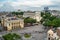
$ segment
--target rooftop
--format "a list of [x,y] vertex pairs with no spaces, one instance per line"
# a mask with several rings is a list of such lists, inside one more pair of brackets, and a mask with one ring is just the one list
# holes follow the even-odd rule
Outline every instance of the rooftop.
[[19,20],[16,18],[9,18],[11,19],[7,19],[10,20]]
[[13,15],[9,13],[9,14],[6,15],[6,17],[13,17],[15,15]]

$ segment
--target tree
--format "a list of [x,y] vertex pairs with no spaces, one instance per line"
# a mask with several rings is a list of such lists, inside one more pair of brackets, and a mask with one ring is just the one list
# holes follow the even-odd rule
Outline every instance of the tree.
[[50,17],[49,18],[50,22],[51,21],[57,18],[55,17],[57,16],[52,16]]
[[51,16],[51,14],[46,12],[43,17],[45,19],[49,19]]
[[[46,20],[50,20],[49,18],[51,18],[51,13],[50,12],[41,12],[41,16],[42,16],[42,18],[40,22],[43,23],[44,21],[46,21]],[[51,20],[52,20],[52,19]]]
[[21,15],[22,15],[25,13],[23,12],[18,13]]
[[43,17],[44,13],[45,12],[41,12],[41,17]]
[[60,18],[57,18],[52,21],[56,24],[53,26],[60,27]]
[[48,26],[59,27],[60,27],[60,18],[57,18],[51,21],[50,20],[44,21],[46,22],[42,25]]
[[43,16],[42,17],[43,19],[41,21],[45,27],[46,26],[51,27],[51,26],[57,28],[55,27],[60,27],[60,18],[55,17],[57,16],[53,16],[49,13],[51,12],[44,12],[46,13],[42,14]]
[[36,23],[36,19],[33,19],[28,17],[24,19],[24,23],[32,23],[30,24],[35,23]]
[[16,40],[20,39],[21,40],[21,36],[18,35],[14,33],[13,34],[9,33],[10,34],[7,34],[3,36],[4,40]]
[[44,24],[42,25],[46,26],[50,26],[51,25],[51,21],[49,20],[44,21]]
[[23,15],[25,13],[23,12],[12,12],[12,14],[17,15]]

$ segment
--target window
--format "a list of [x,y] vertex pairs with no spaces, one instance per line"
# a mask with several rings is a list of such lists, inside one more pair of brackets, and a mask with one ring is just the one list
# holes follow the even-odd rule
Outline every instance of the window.
[[50,37],[50,34],[49,35]]
[[10,27],[10,22],[9,25]]

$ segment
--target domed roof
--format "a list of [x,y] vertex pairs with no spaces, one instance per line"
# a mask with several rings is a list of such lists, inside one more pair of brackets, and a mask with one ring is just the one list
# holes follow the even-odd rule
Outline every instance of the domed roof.
[[50,31],[49,29],[47,33],[49,34],[53,34],[54,33],[52,29],[50,29]]

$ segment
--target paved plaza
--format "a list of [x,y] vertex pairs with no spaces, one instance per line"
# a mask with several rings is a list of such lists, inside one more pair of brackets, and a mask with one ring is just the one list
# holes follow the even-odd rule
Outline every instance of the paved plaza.
[[32,36],[33,37],[29,40],[45,40],[46,36],[46,31],[45,33],[44,26],[40,24],[38,25],[27,27],[23,28],[25,29],[19,29],[21,28],[10,31],[8,31],[0,32],[0,36],[4,35],[8,33],[15,33],[19,34],[23,36],[24,33],[30,33]]

